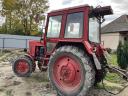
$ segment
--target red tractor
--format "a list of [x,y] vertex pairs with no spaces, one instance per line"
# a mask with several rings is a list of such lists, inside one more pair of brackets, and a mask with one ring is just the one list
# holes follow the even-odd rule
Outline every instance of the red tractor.
[[45,32],[42,37],[44,38],[39,41],[30,41],[29,44],[29,48],[26,55],[19,57],[15,61],[12,67],[14,72],[17,76],[25,77],[26,76],[30,76],[33,71],[34,73],[37,64],[40,70],[45,71],[46,71],[48,67],[48,73],[50,81],[54,88],[57,92],[59,96],[85,96],[90,88],[91,87],[95,84],[99,82],[104,78],[107,71],[106,70],[108,67],[107,61],[104,53],[106,52],[105,48],[101,45],[101,38],[100,34],[101,28],[101,24],[104,20],[104,16],[113,14],[112,10],[110,6],[93,8],[93,7],[87,5],[81,6],[80,6],[53,11],[49,13],[48,13],[46,26],[45,31]]

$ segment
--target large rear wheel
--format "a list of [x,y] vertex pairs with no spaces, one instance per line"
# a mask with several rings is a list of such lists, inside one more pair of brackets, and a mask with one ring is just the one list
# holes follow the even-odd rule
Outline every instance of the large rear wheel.
[[89,59],[82,50],[76,47],[70,46],[65,46],[56,50],[50,58],[49,65],[48,63],[49,69],[48,67],[49,77],[51,82],[53,86],[56,90],[59,95],[62,96],[85,96],[90,88],[94,83],[95,79],[95,72],[93,67]]

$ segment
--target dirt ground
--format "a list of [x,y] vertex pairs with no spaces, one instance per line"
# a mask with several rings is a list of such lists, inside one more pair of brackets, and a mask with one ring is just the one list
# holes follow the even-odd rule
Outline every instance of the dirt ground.
[[[38,70],[37,70],[33,73],[31,77],[23,78],[15,76],[15,75],[12,71],[11,67],[11,63],[9,61],[8,57],[14,58],[12,53],[6,53],[8,54],[1,55],[0,58],[0,96],[56,96],[56,92],[53,90],[52,89],[48,81],[47,77],[47,73],[42,73]],[[87,96],[114,96],[101,89],[99,89],[93,88],[89,93]],[[128,96],[128,88],[126,88],[121,94],[115,96]]]

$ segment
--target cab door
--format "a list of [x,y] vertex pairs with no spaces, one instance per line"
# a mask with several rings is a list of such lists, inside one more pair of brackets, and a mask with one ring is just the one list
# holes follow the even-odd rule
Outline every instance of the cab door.
[[51,54],[59,40],[61,39],[62,26],[63,20],[63,16],[64,18],[63,14],[52,14],[51,16],[51,13],[49,17],[48,15],[48,18],[47,30],[46,35],[46,44],[47,54]]

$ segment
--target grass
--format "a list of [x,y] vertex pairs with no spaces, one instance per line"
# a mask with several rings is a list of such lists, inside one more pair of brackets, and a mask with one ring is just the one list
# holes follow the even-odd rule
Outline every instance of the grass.
[[[110,82],[117,83],[121,81],[120,78],[120,77],[118,74],[114,73],[107,73],[106,78],[105,76],[105,80],[109,81]],[[115,54],[111,54],[111,62],[112,66],[118,66],[117,59],[117,55]]]
[[[121,86],[125,83],[125,79],[124,81],[123,78],[119,75],[115,73],[109,73],[109,71],[106,75],[106,77],[104,79],[106,88],[110,90],[118,89],[122,88],[119,86]],[[118,66],[117,59],[117,55],[115,54],[111,54],[111,65],[114,66]],[[103,88],[102,83],[99,83],[97,86],[97,87],[102,89]]]
[[118,83],[122,81],[121,77],[117,74],[115,73],[107,73],[106,78],[105,76],[105,80],[110,81],[108,82]]
[[118,84],[106,81],[105,79],[104,81],[104,85],[103,87],[102,83],[96,84],[98,85],[94,88],[100,89],[104,89],[104,88],[111,92],[116,90],[117,91],[121,90],[123,87],[121,84]]
[[118,66],[117,59],[117,55],[115,54],[111,54],[111,64],[115,66]]
[[[122,77],[115,73],[108,73],[105,79],[109,81],[114,81],[112,82],[118,83],[122,81],[124,82],[124,79],[123,81]],[[113,66],[117,66],[118,67],[117,59],[117,55],[115,54],[111,54],[111,59],[112,57],[111,63]]]
[[11,89],[6,91],[6,96],[14,96],[12,94],[12,90]]

